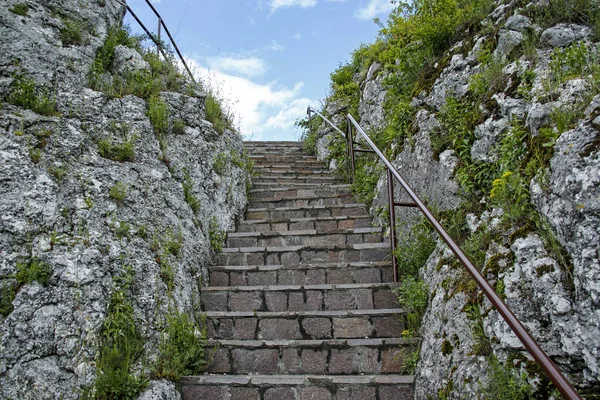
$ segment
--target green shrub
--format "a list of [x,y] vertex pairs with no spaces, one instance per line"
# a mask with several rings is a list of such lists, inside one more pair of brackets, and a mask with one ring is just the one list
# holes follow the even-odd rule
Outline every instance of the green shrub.
[[20,74],[13,75],[14,80],[11,84],[8,96],[8,102],[14,105],[29,109],[41,115],[51,116],[56,115],[56,104],[55,100],[50,98],[46,92],[38,90],[33,80]]
[[226,128],[229,128],[229,124],[226,116],[223,111],[222,107],[218,99],[213,95],[209,93],[206,98],[206,120],[212,123],[214,129],[220,134],[222,134]]
[[180,250],[182,246],[183,240],[183,236],[180,230],[176,236],[172,234],[171,229],[167,230],[166,238],[164,242],[164,249],[169,253],[177,257],[179,256]]
[[379,163],[379,159],[367,154],[367,161],[360,161],[364,157],[356,157],[357,162],[352,184],[352,190],[358,200],[363,203],[368,207],[370,207],[376,194],[376,187],[380,177],[384,171],[384,167]]
[[29,150],[29,156],[31,160],[34,164],[38,164],[41,160],[42,156],[43,153],[41,149],[36,147],[30,147]]
[[137,135],[133,135],[128,139],[121,143],[115,143],[112,138],[106,138],[98,140],[98,152],[101,157],[120,162],[135,161],[135,142],[137,139]]
[[314,116],[310,121],[308,117],[301,119],[296,120],[294,126],[300,129],[302,131],[300,140],[303,142],[303,147],[307,154],[312,155],[316,155],[316,147],[318,138],[317,133],[317,128],[324,122],[319,116]]
[[487,383],[481,392],[482,399],[487,400],[524,400],[532,398],[533,392],[532,388],[527,381],[527,373],[519,373],[516,369],[503,366],[494,355],[489,358],[489,370]]
[[399,303],[407,313],[404,316],[406,330],[407,329],[414,335],[418,335],[421,324],[421,321],[427,306],[428,296],[428,290],[427,285],[422,279],[410,276],[402,279],[401,283],[397,290]]
[[563,22],[569,22],[591,26],[597,39],[600,32],[600,5],[594,0],[551,0],[542,4],[536,4],[525,9],[525,13],[543,27],[547,28]]
[[147,114],[154,129],[155,134],[159,137],[164,137],[168,131],[169,125],[169,115],[167,106],[165,102],[159,96],[155,96],[150,98],[149,102],[149,106]]
[[416,224],[412,225],[411,230],[407,233],[400,235],[397,239],[396,255],[397,259],[399,276],[403,278],[408,277],[418,278],[420,270],[425,264],[429,257],[436,247],[436,242],[433,235],[433,231],[428,221],[422,216]]
[[29,260],[17,262],[16,266],[17,270],[15,277],[17,282],[17,286],[19,287],[25,284],[30,284],[35,281],[44,286],[49,286],[49,280],[53,273],[52,267],[35,257]]
[[131,234],[130,232],[131,230],[131,225],[125,221],[119,221],[119,224],[116,226],[115,231],[115,235],[117,239],[121,240],[124,238],[130,238]]
[[15,289],[13,285],[3,280],[0,286],[0,315],[6,317],[13,311],[14,307],[12,303],[15,297]]
[[213,162],[213,168],[215,172],[219,175],[223,175],[226,171],[229,164],[229,158],[227,154],[228,153],[222,152],[217,154]]
[[67,18],[62,18],[63,26],[61,29],[61,39],[64,46],[79,45],[83,44],[83,25],[81,21]]
[[212,250],[216,252],[220,252],[225,241],[226,237],[226,232],[219,229],[219,226],[216,217],[212,217],[209,224],[209,238],[211,245]]
[[159,355],[154,374],[157,378],[170,380],[176,382],[184,375],[197,375],[203,372],[206,364],[205,353],[208,340],[205,325],[205,315],[200,318],[201,329],[199,335],[197,334],[198,324],[193,321],[187,314],[181,313],[173,306],[166,316],[166,321],[159,347]]
[[24,3],[17,3],[10,7],[9,10],[10,12],[26,17],[28,17],[29,8],[28,4]]
[[122,204],[126,197],[127,193],[127,187],[120,181],[118,181],[110,188],[109,193],[109,197],[114,200],[117,204]]
[[471,324],[471,329],[473,334],[474,342],[472,354],[478,356],[488,356],[493,353],[490,341],[486,334],[483,323],[483,318],[480,307],[478,303],[474,303],[466,306],[466,312]]
[[200,202],[197,197],[193,193],[193,182],[189,173],[187,169],[184,169],[183,172],[184,179],[182,183],[184,194],[185,201],[186,201],[192,210],[194,214],[197,214],[200,208]]
[[185,125],[183,120],[181,119],[175,119],[173,123],[172,131],[174,134],[181,135],[185,133]]
[[114,280],[116,287],[110,298],[107,316],[102,326],[98,357],[96,363],[97,373],[93,391],[95,399],[124,399],[133,400],[147,385],[147,379],[141,375],[133,375],[133,369],[143,353],[144,347],[144,340],[138,328],[132,305],[128,295],[133,278],[133,273],[131,267],[126,267],[125,272]]
[[59,166],[50,166],[48,170],[57,181],[59,183],[61,183],[64,179],[68,173],[69,169],[68,166],[61,165]]

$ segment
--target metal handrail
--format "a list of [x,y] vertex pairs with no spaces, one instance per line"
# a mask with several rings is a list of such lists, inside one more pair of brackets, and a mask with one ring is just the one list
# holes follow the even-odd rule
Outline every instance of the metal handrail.
[[[353,140],[353,127],[384,164],[387,170],[390,229],[390,238],[392,250],[394,274],[394,280],[398,282],[398,272],[396,266],[395,250],[396,246],[395,227],[395,207],[400,206],[418,207],[423,214],[474,280],[487,298],[499,313],[534,359],[566,399],[580,400],[581,398],[572,386],[519,320],[451,237],[401,176],[397,170],[350,114],[347,114],[347,132],[344,136],[349,148],[351,172],[350,176],[354,176],[354,145],[358,144]],[[394,201],[394,178],[398,181],[414,203],[400,203]],[[309,117],[311,111],[317,113],[310,105],[308,109]]]
[[156,37],[149,31],[139,18],[133,11],[125,1],[118,1],[125,6],[128,13],[129,12],[136,21],[142,28],[148,36],[154,43],[157,47],[157,50],[166,60],[168,57],[164,50],[160,40],[161,26],[163,27],[180,60],[185,68],[192,82],[196,83],[195,79],[183,56],[161,16],[149,0],[145,0],[148,5],[152,10],[158,19],[158,33]]

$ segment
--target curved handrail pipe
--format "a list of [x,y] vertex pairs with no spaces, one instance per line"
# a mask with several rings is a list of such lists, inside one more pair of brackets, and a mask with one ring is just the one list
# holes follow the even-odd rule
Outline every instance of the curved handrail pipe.
[[[356,143],[352,138],[352,129],[354,128],[386,167],[388,180],[388,193],[390,212],[390,229],[392,250],[395,250],[395,234],[394,207],[399,206],[409,206],[418,207],[423,214],[464,267],[493,306],[499,313],[534,359],[565,398],[571,400],[582,400],[573,387],[523,325],[465,254],[421,200],[405,181],[397,170],[349,113],[347,119],[348,132],[345,136],[351,149],[349,153],[353,159],[354,147]],[[398,203],[394,202],[393,185],[394,179],[399,182],[414,203]],[[397,281],[397,270],[394,259],[395,280]],[[310,107],[308,108],[314,112],[315,110]]]

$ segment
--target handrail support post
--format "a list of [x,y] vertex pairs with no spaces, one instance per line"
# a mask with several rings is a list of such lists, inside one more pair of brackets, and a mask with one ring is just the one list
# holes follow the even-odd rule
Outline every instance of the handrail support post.
[[390,242],[392,258],[393,278],[396,283],[399,281],[396,252],[396,239],[395,216],[394,186],[393,178],[394,180],[391,170],[387,167],[387,181],[389,213]]

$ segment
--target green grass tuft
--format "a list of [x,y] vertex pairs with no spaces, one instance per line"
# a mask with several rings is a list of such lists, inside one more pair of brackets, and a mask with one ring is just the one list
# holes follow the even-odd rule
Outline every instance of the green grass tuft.
[[21,16],[28,17],[29,8],[28,4],[24,3],[16,3],[11,8],[10,6],[9,11],[13,13]]

